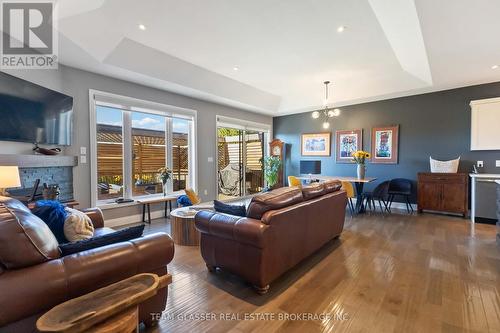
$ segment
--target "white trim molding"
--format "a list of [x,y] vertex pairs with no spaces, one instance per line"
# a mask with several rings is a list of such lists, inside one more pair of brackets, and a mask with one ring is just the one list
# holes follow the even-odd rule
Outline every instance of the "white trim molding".
[[269,132],[272,130],[272,125],[268,124],[249,121],[242,119],[224,116],[216,115],[216,119],[217,127],[229,127],[237,129],[250,130]]

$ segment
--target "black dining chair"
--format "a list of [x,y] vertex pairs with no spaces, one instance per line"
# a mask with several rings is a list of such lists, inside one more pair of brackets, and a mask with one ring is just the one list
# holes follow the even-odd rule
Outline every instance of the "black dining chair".
[[363,193],[363,198],[366,202],[365,206],[376,211],[376,201],[378,201],[379,206],[382,213],[389,211],[388,206],[388,197],[389,181],[384,181],[376,186],[373,191],[368,191]]
[[414,211],[409,200],[412,193],[412,184],[410,180],[401,178],[393,179],[389,182],[388,190],[389,200],[388,207],[389,213],[393,202],[396,196],[400,196],[405,198],[405,201],[408,214],[409,213]]

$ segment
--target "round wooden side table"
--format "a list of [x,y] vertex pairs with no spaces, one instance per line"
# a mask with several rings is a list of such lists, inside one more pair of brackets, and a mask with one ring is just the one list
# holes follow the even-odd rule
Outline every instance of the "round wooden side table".
[[188,246],[199,246],[200,242],[200,235],[199,231],[195,227],[195,214],[191,214],[187,213],[189,211],[189,207],[182,207],[174,210],[170,213],[171,223],[171,235],[175,244],[179,245]]

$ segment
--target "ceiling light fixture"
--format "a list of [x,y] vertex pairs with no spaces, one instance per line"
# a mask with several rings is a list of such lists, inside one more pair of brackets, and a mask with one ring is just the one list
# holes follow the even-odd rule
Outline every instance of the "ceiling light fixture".
[[344,32],[345,31],[347,27],[342,25],[343,26],[339,26],[337,29],[337,32],[340,33]]
[[319,119],[320,117],[323,118],[322,128],[327,129],[330,127],[330,118],[336,117],[340,115],[341,111],[337,108],[330,108],[328,107],[329,97],[329,93],[328,86],[330,83],[330,81],[326,81],[324,82],[325,88],[325,89],[324,109],[320,111],[314,111],[311,115],[313,119]]
[[234,66],[233,69],[235,71],[239,71],[239,67],[238,66]]
[[494,70],[498,69],[499,67],[499,65],[493,65],[491,68]]
[[139,23],[138,28],[143,31],[146,30],[146,26],[142,24],[140,24]]

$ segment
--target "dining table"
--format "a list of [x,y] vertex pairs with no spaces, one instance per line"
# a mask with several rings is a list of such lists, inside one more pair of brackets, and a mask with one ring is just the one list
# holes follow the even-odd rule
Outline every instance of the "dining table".
[[346,176],[328,176],[312,175],[310,176],[300,176],[296,178],[307,181],[319,181],[321,182],[329,180],[335,180],[353,183],[355,185],[356,193],[356,204],[355,209],[357,214],[361,214],[366,211],[365,207],[363,203],[363,194],[364,184],[372,182],[378,179],[374,177],[369,177],[361,178]]

